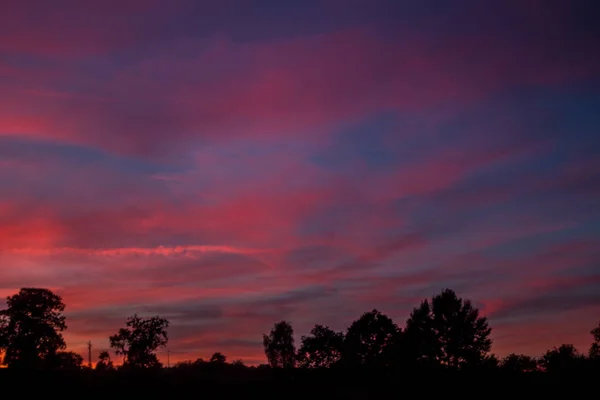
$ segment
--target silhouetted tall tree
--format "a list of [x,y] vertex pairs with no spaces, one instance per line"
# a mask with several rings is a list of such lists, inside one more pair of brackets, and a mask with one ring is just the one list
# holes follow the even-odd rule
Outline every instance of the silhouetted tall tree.
[[273,368],[294,368],[296,357],[293,334],[293,329],[290,323],[282,321],[275,324],[269,335],[263,335],[263,341],[264,349],[269,365]]
[[340,360],[342,353],[342,349],[344,338],[344,334],[340,332],[336,332],[325,326],[320,325],[316,325],[311,331],[309,336],[302,336],[301,341],[301,346],[298,352],[298,362],[300,367],[309,368],[328,368],[334,365]]
[[390,351],[395,345],[399,339],[401,331],[393,321],[389,317],[375,309],[370,312],[364,313],[358,320],[354,321],[348,329],[346,333],[343,346],[342,359],[345,365],[364,366],[383,366],[388,365],[391,361],[388,356],[391,355]]
[[512,353],[504,358],[500,364],[500,367],[504,370],[512,372],[520,373],[527,372],[532,372],[537,370],[538,362],[537,360],[529,356],[520,354],[516,354]]
[[101,351],[99,355],[99,360],[96,365],[96,370],[112,370],[114,369],[114,365],[108,352],[106,351]]
[[442,357],[442,348],[434,322],[431,305],[428,300],[424,300],[418,307],[414,308],[406,323],[403,337],[407,355],[407,357],[423,365],[430,366],[437,365]]
[[126,328],[121,328],[118,333],[109,338],[111,347],[116,349],[116,354],[124,356],[124,367],[147,368],[160,367],[161,365],[157,358],[155,351],[160,347],[166,346],[168,339],[167,330],[169,323],[167,319],[156,316],[148,318],[141,318],[136,314],[126,320]]
[[594,340],[590,348],[589,353],[590,358],[596,359],[600,359],[600,322],[599,322],[597,327],[593,329],[590,333],[592,334]]
[[406,323],[405,337],[407,349],[413,349],[412,356],[416,361],[431,365],[444,365],[452,367],[462,367],[466,365],[476,365],[483,362],[491,349],[492,342],[490,338],[491,330],[488,324],[487,318],[479,316],[478,310],[472,306],[471,302],[458,297],[453,290],[447,289],[432,298],[431,303],[427,300],[423,301],[420,306],[414,309]]
[[585,359],[572,344],[564,344],[558,347],[555,347],[551,350],[549,350],[544,354],[540,360],[540,366],[545,370],[552,373],[557,372],[567,372],[576,370],[581,367]]
[[221,364],[225,364],[226,362],[226,356],[219,352],[216,352],[211,356],[210,361],[212,363]]
[[63,314],[65,307],[60,296],[47,289],[35,288],[22,288],[18,293],[7,298],[7,309],[0,311],[0,348],[4,353],[3,363],[12,368],[43,368],[45,360],[54,355],[60,350],[67,347],[61,333],[67,328]]

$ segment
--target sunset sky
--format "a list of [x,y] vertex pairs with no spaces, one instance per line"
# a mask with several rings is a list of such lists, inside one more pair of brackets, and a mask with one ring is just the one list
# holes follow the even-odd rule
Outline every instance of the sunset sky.
[[2,0],[0,8],[0,296],[5,297],[24,287],[48,287],[64,298],[69,329],[64,333],[70,349],[86,355],[86,342],[92,340],[95,358],[130,314],[157,315],[169,318],[171,362],[208,356],[217,351],[252,364],[265,362],[261,337],[281,318],[292,322],[298,340],[317,322],[341,331],[364,312],[377,308],[402,326],[413,306],[448,286],[475,303],[493,326],[494,354],[520,352],[536,356],[552,346],[570,342],[585,352],[592,340],[589,332],[600,319],[600,37],[595,1],[475,0],[438,1],[364,0],[102,0]]

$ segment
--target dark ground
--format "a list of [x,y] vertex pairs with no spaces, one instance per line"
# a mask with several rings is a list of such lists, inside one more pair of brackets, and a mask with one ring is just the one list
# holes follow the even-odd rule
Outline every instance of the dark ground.
[[0,370],[0,384],[3,398],[28,398],[43,395],[53,398],[101,397],[183,398],[308,398],[362,399],[383,398],[476,398],[496,399],[510,396],[543,398],[556,396],[572,398],[597,397],[600,373],[589,371],[582,373],[545,374],[465,373],[403,372],[393,376],[377,371],[332,372],[286,371],[260,371],[254,370],[223,373],[211,371],[180,371],[171,369],[141,373],[123,372],[69,371],[59,372],[25,372]]

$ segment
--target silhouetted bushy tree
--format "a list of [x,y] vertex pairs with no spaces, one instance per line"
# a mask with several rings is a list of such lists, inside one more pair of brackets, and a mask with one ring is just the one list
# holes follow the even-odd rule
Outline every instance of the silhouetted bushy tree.
[[341,357],[344,338],[344,334],[340,332],[336,332],[325,326],[319,325],[315,325],[308,336],[302,336],[301,341],[301,346],[298,352],[298,363],[300,367],[309,368],[328,368],[338,363]]
[[62,298],[48,289],[36,288],[22,288],[18,293],[7,298],[7,309],[0,311],[0,348],[4,353],[3,363],[12,368],[46,368],[45,362],[65,348],[66,344],[61,333],[67,328],[65,318],[62,314],[65,308]]
[[68,351],[58,352],[51,355],[46,359],[47,368],[57,370],[79,370],[82,368],[83,358],[82,356],[76,353]]
[[559,372],[560,373],[576,371],[582,367],[585,361],[585,357],[581,354],[578,351],[572,344],[564,344],[546,352],[539,361],[540,366],[546,371],[553,373]]
[[296,357],[293,334],[293,329],[290,323],[282,321],[275,324],[269,335],[263,335],[263,341],[264,349],[269,365],[273,368],[294,368]]
[[158,348],[166,346],[168,340],[167,329],[169,325],[168,320],[157,316],[149,318],[142,318],[136,314],[126,320],[126,328],[121,328],[118,333],[109,338],[111,347],[115,348],[117,354],[124,356],[124,367],[137,368],[150,368],[161,367],[161,363],[157,359],[155,352]]
[[537,370],[538,366],[538,361],[535,359],[526,355],[512,353],[505,357],[500,363],[500,367],[504,370],[517,373],[532,372]]
[[95,369],[98,370],[114,370],[114,365],[108,352],[106,351],[101,351],[99,355],[99,360],[96,365]]
[[378,367],[390,365],[391,361],[389,356],[391,350],[399,340],[401,331],[393,321],[389,317],[375,309],[370,312],[364,313],[358,320],[354,321],[348,329],[346,333],[343,345],[342,362],[347,366],[376,366]]
[[221,364],[225,364],[226,362],[226,356],[219,352],[215,352],[211,357],[209,361],[212,363]]
[[488,354],[481,360],[480,360],[478,364],[470,364],[466,365],[467,367],[471,366],[474,368],[478,368],[482,370],[496,370],[500,365],[500,360],[493,354]]
[[440,365],[458,368],[468,365],[477,365],[483,361],[491,350],[492,340],[490,339],[491,329],[488,325],[487,318],[479,316],[478,310],[472,306],[471,302],[458,297],[453,290],[447,289],[432,298],[431,303],[427,300],[423,301],[420,306],[414,309],[406,323],[405,336],[405,345],[414,360],[427,365]]

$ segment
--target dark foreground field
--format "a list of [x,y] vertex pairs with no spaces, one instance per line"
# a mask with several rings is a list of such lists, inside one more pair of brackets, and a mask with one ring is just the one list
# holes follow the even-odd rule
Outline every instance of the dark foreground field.
[[119,371],[102,373],[93,371],[55,372],[24,372],[0,370],[0,385],[3,397],[15,399],[41,395],[55,398],[131,396],[153,398],[308,398],[364,399],[379,398],[462,398],[493,399],[513,396],[542,398],[558,396],[570,398],[582,398],[598,392],[600,373],[592,371],[558,374],[543,374],[472,373],[406,372],[393,374],[376,371],[296,371],[250,370],[235,374],[205,373],[201,374],[167,369],[141,373]]

